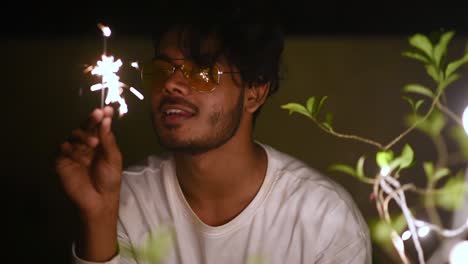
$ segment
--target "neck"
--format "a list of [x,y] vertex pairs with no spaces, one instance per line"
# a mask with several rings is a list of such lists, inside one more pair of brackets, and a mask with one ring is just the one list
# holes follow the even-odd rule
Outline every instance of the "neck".
[[186,198],[190,201],[202,202],[211,201],[223,201],[231,199],[233,197],[242,197],[238,194],[250,195],[248,193],[255,189],[255,194],[262,182],[266,171],[266,155],[263,148],[251,141],[241,144],[232,140],[214,150],[194,155],[181,153],[175,153],[176,172],[179,182]]

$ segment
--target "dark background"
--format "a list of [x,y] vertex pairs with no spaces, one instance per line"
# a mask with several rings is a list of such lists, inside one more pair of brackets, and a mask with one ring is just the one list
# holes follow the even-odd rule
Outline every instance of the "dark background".
[[[109,44],[110,49],[124,58],[146,58],[151,56],[151,32],[154,24],[169,19],[180,19],[181,13],[175,12],[174,6],[162,1],[147,4],[136,1],[122,5],[112,3],[105,7],[100,3],[83,1],[52,3],[18,2],[3,3],[0,28],[2,67],[4,120],[2,128],[3,138],[4,167],[5,241],[8,246],[5,263],[67,263],[71,242],[77,231],[78,218],[70,202],[62,191],[52,167],[55,148],[97,103],[94,95],[79,96],[79,90],[86,86],[80,68],[83,63],[91,62],[99,56],[103,43],[96,25],[100,21],[112,26],[113,34]],[[416,32],[427,33],[435,30],[454,29],[457,33],[453,51],[460,56],[468,36],[468,1],[406,3],[384,2],[369,4],[350,3],[344,4],[334,1],[318,4],[287,1],[266,8],[256,3],[256,14],[268,12],[284,25],[288,41],[286,50],[289,75],[283,84],[284,88],[267,103],[257,125],[256,136],[262,141],[297,156],[324,173],[331,162],[353,163],[361,153],[371,154],[373,149],[359,144],[338,140],[322,133],[306,120],[297,116],[290,116],[278,106],[291,101],[303,102],[309,95],[329,95],[329,110],[337,114],[336,121],[338,128],[386,142],[403,129],[400,116],[408,110],[400,98],[399,88],[405,83],[426,80],[420,66],[400,57],[400,52],[407,48],[406,38]],[[126,165],[159,150],[148,123],[145,102],[141,103],[128,97],[130,114],[113,125],[126,157]],[[368,201],[369,187],[341,175],[331,174],[333,178],[343,184],[352,194],[366,218],[376,216],[373,204]],[[466,76],[454,90],[459,91],[451,96],[455,112],[467,105]],[[423,157],[430,158],[433,151],[419,135],[407,138],[422,147]],[[205,18],[215,17],[217,5],[213,4],[206,8],[192,9]],[[391,263],[378,248],[374,248],[375,263]],[[181,5],[190,5],[183,2],[176,2]]]

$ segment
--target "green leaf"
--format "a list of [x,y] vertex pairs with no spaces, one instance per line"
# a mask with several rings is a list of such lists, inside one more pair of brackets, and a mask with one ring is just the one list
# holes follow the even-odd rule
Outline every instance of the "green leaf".
[[440,87],[442,89],[438,92],[441,92],[449,85],[460,78],[460,75],[455,73],[451,74],[447,79],[446,78]]
[[312,115],[314,115],[315,99],[315,97],[310,97],[307,101],[306,105],[308,112]]
[[428,74],[434,81],[438,83],[440,80],[439,74],[436,68],[431,64],[427,64],[429,65],[425,65],[426,71]]
[[446,53],[447,47],[449,43],[455,34],[454,31],[451,31],[444,33],[441,37],[438,44],[434,47],[434,59],[437,65],[440,66],[442,58]]
[[419,108],[420,108],[420,106],[424,103],[424,99],[421,99],[417,101],[414,106],[414,112],[417,113]]
[[145,263],[150,263],[154,264],[161,263],[164,257],[169,254],[173,243],[174,233],[173,229],[168,226],[162,226],[157,233],[151,232],[144,243],[137,247],[133,247],[126,243],[119,242],[119,246],[120,254],[124,257],[133,259],[135,257]]
[[432,48],[433,50],[432,44],[428,38],[424,35],[420,34],[416,34],[409,38],[409,43],[416,48],[422,51],[430,58],[432,58]]
[[337,171],[342,172],[346,174],[351,175],[351,176],[359,178],[355,170],[355,169],[348,165],[342,164],[334,164],[330,166],[329,170],[333,171]]
[[408,126],[412,126],[414,123],[419,122],[417,126],[416,127],[417,129],[423,132],[431,137],[437,137],[445,126],[446,122],[446,120],[444,116],[440,111],[434,110],[429,116],[426,120],[422,121],[422,116],[414,114],[412,115],[408,115],[405,120],[405,121]]
[[402,213],[396,216],[391,216],[391,224],[380,218],[376,219],[372,219],[369,223],[371,233],[371,237],[373,241],[381,246],[388,248],[393,248],[391,238],[391,233],[393,229],[398,233],[400,233],[406,228],[407,224],[403,214]]
[[468,62],[468,53],[466,53],[463,57],[457,60],[453,61],[448,64],[446,69],[445,74],[446,77],[450,77],[454,72],[464,64]]
[[330,130],[332,130],[332,126],[331,126],[333,119],[333,114],[329,113],[327,113],[325,119],[325,121],[321,124]]
[[412,110],[414,111],[414,102],[412,98],[406,96],[402,96],[402,100],[403,99],[409,103],[410,105]]
[[418,84],[408,84],[403,87],[403,91],[406,92],[416,93],[422,95],[432,98],[434,97],[434,95],[432,91],[428,88],[422,85]]
[[414,157],[414,153],[410,145],[406,144],[403,149],[401,154],[399,158],[400,163],[399,165],[401,169],[408,168],[413,162]]
[[358,161],[356,167],[356,174],[358,178],[363,178],[365,177],[364,172],[364,167],[365,157],[363,156],[361,156]]
[[438,168],[434,174],[434,181],[437,181],[450,174],[450,170],[447,168],[439,168],[439,170]]
[[331,131],[332,130],[332,126],[328,123],[324,122],[321,124],[326,128]]
[[296,103],[287,103],[289,104],[282,105],[281,108],[284,109],[289,110],[289,114],[291,114],[295,112],[306,116],[308,117],[312,117],[305,107],[303,105]]
[[319,112],[321,109],[325,101],[327,100],[328,96],[323,96],[320,101],[317,108],[316,113],[320,113]]
[[434,178],[434,164],[431,162],[424,162],[423,164],[423,168],[425,173],[428,180],[428,181],[432,182]]
[[464,171],[460,171],[457,175],[449,178],[443,187],[437,190],[435,194],[435,204],[447,210],[453,210],[459,208],[463,204],[465,193],[468,188],[464,181],[463,172]]
[[389,164],[393,159],[394,154],[393,151],[389,150],[390,151],[381,151],[376,154],[376,161],[379,167],[382,168],[389,165]]
[[407,51],[402,53],[403,56],[408,57],[413,59],[418,60],[426,64],[428,64],[430,63],[430,59],[429,59],[425,56],[422,54],[415,52]]

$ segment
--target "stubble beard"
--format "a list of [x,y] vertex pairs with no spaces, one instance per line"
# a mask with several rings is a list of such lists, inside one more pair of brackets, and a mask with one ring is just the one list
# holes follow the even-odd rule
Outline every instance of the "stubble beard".
[[[223,145],[231,139],[235,135],[239,128],[243,112],[244,90],[243,88],[235,106],[232,111],[225,113],[222,107],[216,109],[210,114],[208,123],[210,127],[208,130],[209,132],[202,135],[189,135],[187,138],[183,139],[172,137],[170,132],[166,135],[160,132],[155,123],[154,113],[152,113],[153,126],[155,130],[159,144],[166,150],[177,153],[184,153],[194,155],[204,153],[217,148]],[[178,128],[163,128],[169,130]]]

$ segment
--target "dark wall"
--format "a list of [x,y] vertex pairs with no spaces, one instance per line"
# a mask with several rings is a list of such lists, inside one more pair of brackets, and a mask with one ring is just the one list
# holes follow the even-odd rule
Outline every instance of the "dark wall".
[[[99,57],[102,47],[101,38],[62,38],[24,38],[4,41],[0,46],[3,59],[4,144],[4,153],[7,157],[4,176],[7,180],[4,187],[6,196],[7,242],[14,247],[7,255],[16,258],[15,264],[40,259],[39,263],[67,263],[71,241],[76,234],[77,216],[72,205],[63,192],[53,169],[53,154],[56,148],[85,117],[92,108],[99,106],[99,94],[87,92],[91,80],[82,73],[83,64],[93,64]],[[339,139],[324,133],[304,117],[297,115],[290,115],[279,107],[288,102],[304,102],[310,96],[330,96],[323,110],[335,113],[335,130],[359,135],[387,143],[404,129],[403,115],[409,112],[409,107],[401,98],[401,89],[404,84],[421,81],[430,84],[420,64],[399,55],[407,47],[406,36],[387,37],[308,37],[290,37],[287,41],[284,60],[287,68],[287,73],[280,89],[266,104],[258,120],[255,133],[258,140],[298,157],[340,183],[352,194],[366,219],[377,216],[374,205],[369,199],[371,187],[342,174],[328,171],[329,164],[338,162],[352,164],[364,153],[371,163],[376,148],[344,139]],[[130,113],[114,122],[114,128],[127,166],[149,154],[160,152],[150,125],[146,101],[140,102],[128,92],[126,96]],[[109,42],[109,51],[126,62],[150,58],[152,54],[151,41],[146,38],[114,36]],[[459,114],[468,103],[468,77],[465,69],[465,76],[455,84],[448,98],[454,111]],[[433,158],[434,150],[423,135],[415,133],[407,138],[415,147],[416,154],[426,158]],[[460,56],[467,38],[458,35],[450,50],[454,56]],[[139,85],[136,73],[128,69],[119,75],[126,82]],[[389,259],[375,246],[375,263],[387,263]]]

